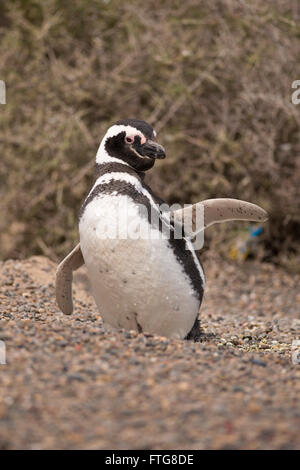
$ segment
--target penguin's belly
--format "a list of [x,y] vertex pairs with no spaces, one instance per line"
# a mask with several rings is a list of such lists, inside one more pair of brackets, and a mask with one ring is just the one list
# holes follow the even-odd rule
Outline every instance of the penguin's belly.
[[[147,219],[140,217],[137,206],[127,198],[126,202],[128,211],[121,214],[114,211],[115,206],[121,197],[104,196],[90,202],[86,208],[79,225],[81,248],[91,283],[94,297],[104,322],[118,328],[132,329],[174,338],[185,338],[191,329],[198,314],[200,301],[195,292],[191,282],[182,265],[176,257],[167,239],[162,237],[161,233],[149,225]],[[115,237],[116,231],[124,229],[124,225],[129,225],[133,221],[139,221],[139,231],[136,239]]]

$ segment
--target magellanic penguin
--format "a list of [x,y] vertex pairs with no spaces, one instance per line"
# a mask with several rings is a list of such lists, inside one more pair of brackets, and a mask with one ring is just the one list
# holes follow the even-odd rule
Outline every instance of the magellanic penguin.
[[[156,160],[165,158],[164,148],[155,141],[156,133],[150,125],[141,120],[128,119],[119,121],[109,128],[102,141],[96,156],[96,180],[80,211],[79,218],[80,243],[58,266],[56,278],[56,296],[59,307],[66,315],[73,312],[72,295],[72,272],[85,262],[94,297],[104,322],[114,327],[181,339],[199,339],[198,315],[205,285],[204,271],[196,254],[192,239],[195,234],[213,223],[229,220],[266,221],[267,213],[256,205],[233,199],[215,199],[203,201],[185,208],[170,211],[162,209],[162,200],[154,194],[144,181],[144,172],[152,168]],[[176,236],[178,226],[182,228],[182,236]],[[199,212],[198,227],[196,220]]]

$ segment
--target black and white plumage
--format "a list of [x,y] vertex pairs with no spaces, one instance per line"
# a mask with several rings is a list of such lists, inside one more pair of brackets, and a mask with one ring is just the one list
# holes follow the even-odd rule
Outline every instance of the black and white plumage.
[[[210,200],[191,206],[191,212],[184,209],[173,212],[172,218],[159,207],[162,202],[144,182],[144,172],[152,168],[157,158],[165,158],[164,148],[155,142],[155,133],[151,126],[141,120],[129,119],[120,121],[109,128],[100,145],[96,158],[96,180],[80,211],[79,222],[80,244],[65,259],[60,265],[57,272],[57,301],[64,313],[72,313],[71,284],[73,270],[85,262],[94,297],[104,322],[118,328],[130,329],[175,338],[196,338],[199,334],[197,319],[205,285],[204,273],[189,236],[175,237],[175,224],[183,224],[182,217],[193,218],[198,209],[205,210],[204,226],[222,220],[242,219],[263,220],[266,212],[252,204],[234,200]],[[131,237],[121,231],[125,228],[132,227]]]
[[[164,158],[164,149],[154,142],[154,130],[144,122],[135,120],[119,121],[110,128],[101,143],[96,159],[97,179],[80,212],[79,228],[81,249],[89,274],[95,299],[104,321],[116,327],[130,329],[172,337],[184,338],[191,330],[197,317],[203,293],[204,283],[203,270],[192,247],[192,243],[186,239],[174,239],[173,227],[161,216],[158,203],[162,201],[155,196],[144,182],[142,173],[153,166],[156,158]],[[134,240],[127,238],[106,238],[104,231],[108,229],[115,233],[132,222],[139,222],[139,231],[150,232],[147,238]],[[170,232],[170,237],[163,238],[164,229]],[[124,203],[124,218],[120,208]]]

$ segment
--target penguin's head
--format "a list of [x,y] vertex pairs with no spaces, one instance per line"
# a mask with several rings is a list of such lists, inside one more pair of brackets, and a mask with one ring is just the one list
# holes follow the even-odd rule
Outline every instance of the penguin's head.
[[113,161],[118,161],[126,164],[138,171],[143,172],[153,167],[156,159],[161,159],[165,158],[165,151],[162,146],[155,142],[156,134],[153,128],[144,121],[135,119],[124,119],[117,122],[108,129],[100,145],[96,158],[96,163],[105,163]]

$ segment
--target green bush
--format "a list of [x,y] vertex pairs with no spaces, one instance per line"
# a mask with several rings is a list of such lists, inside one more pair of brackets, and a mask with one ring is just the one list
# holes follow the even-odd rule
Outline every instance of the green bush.
[[[77,216],[80,205],[93,180],[92,166],[98,145],[107,127],[120,118],[135,117],[151,122],[159,133],[158,140],[167,147],[167,159],[157,164],[147,179],[153,187],[170,202],[188,203],[211,197],[238,197],[261,205],[271,214],[262,239],[265,259],[279,260],[290,267],[299,266],[299,244],[300,222],[299,202],[300,148],[299,138],[300,108],[291,103],[292,82],[300,77],[299,53],[300,17],[296,2],[266,1],[239,2],[234,0],[198,1],[112,1],[12,0],[2,7],[0,22],[0,78],[7,83],[7,104],[0,107],[1,155],[0,167],[1,215],[0,258],[23,257],[33,254],[45,253],[54,259],[62,258],[78,239]],[[227,225],[211,230],[211,247],[226,253],[239,225]]]

